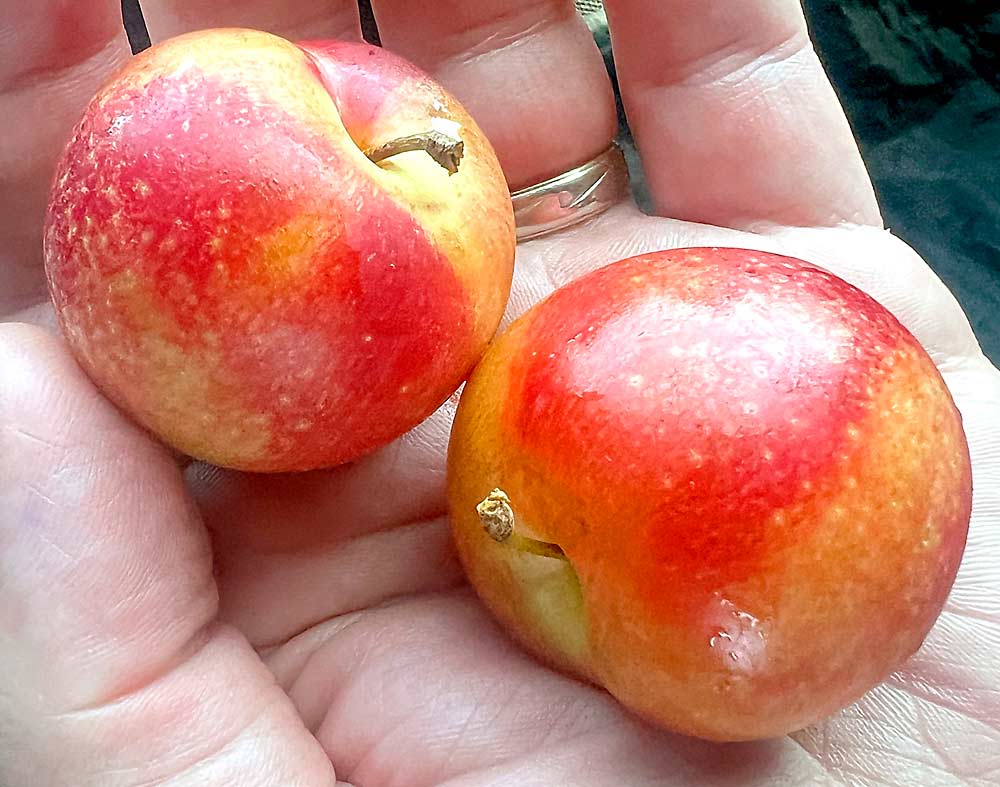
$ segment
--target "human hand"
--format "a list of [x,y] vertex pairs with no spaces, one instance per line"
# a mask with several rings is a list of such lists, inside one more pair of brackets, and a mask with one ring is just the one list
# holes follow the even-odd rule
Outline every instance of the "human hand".
[[[359,785],[582,785],[910,784],[989,783],[1000,766],[1000,668],[994,655],[1000,647],[1000,374],[982,357],[961,310],[923,261],[885,230],[847,123],[810,48],[799,7],[792,0],[708,1],[624,0],[609,1],[618,73],[658,213],[647,217],[627,203],[587,224],[521,245],[508,318],[570,279],[606,262],[656,248],[720,244],[783,252],[821,264],[863,288],[896,313],[938,362],[963,414],[973,456],[976,492],[968,550],[949,604],[921,651],[887,682],[837,717],[787,739],[721,747],[653,730],[625,713],[603,693],[540,667],[506,639],[463,583],[444,520],[444,456],[453,403],[393,445],[351,466],[296,476],[252,476],[194,464],[185,470],[96,393],[52,330],[40,266],[41,216],[53,161],[79,111],[109,70],[128,55],[114,2],[40,3],[9,25],[0,57],[0,107],[11,120],[0,146],[0,230],[5,314],[37,325],[0,325],[0,783],[7,785],[239,784],[332,785],[338,777]],[[605,149],[614,132],[614,107],[600,57],[569,3],[500,0],[416,2],[384,0],[376,5],[384,43],[429,69],[465,102],[495,143],[513,188],[565,170]],[[301,38],[359,36],[353,0],[222,3],[144,2],[154,40],[195,27],[239,24]]]

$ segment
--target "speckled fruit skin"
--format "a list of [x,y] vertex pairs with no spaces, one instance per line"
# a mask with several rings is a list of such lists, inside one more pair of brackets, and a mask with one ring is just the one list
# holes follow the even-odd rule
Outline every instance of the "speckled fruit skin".
[[[502,316],[511,281],[515,240],[509,191],[492,148],[468,114],[449,94],[414,67],[380,48],[354,43],[319,42],[297,45],[268,34],[246,30],[210,30],[171,39],[133,58],[89,104],[58,166],[45,228],[44,251],[50,290],[65,334],[83,367],[109,396],[144,425],[185,454],[222,465],[253,471],[292,471],[338,464],[365,454],[416,425],[450,395],[483,352]],[[465,149],[458,173],[452,176],[422,151],[400,154],[376,166],[362,150],[432,128],[434,117],[454,122]]]
[[[598,683],[639,714],[681,732],[717,740],[761,739],[799,729],[853,702],[917,649],[942,608],[962,556],[972,503],[969,455],[959,414],[935,366],[916,340],[878,303],[832,274],[799,260],[750,251],[708,248],[665,251],[618,262],[567,285],[527,313],[492,345],[464,389],[453,430],[449,458],[449,495],[456,544],[472,584],[507,628],[544,660]],[[570,562],[528,553],[488,537],[475,507],[496,487],[508,492],[517,534],[560,545]]]

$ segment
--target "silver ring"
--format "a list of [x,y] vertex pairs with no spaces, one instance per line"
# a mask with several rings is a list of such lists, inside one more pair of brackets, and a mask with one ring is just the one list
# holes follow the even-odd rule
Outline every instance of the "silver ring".
[[612,144],[610,148],[595,158],[569,171],[538,184],[514,191],[512,197],[518,241],[539,237],[576,224],[601,213],[622,201],[629,192],[629,177],[627,163],[618,144]]

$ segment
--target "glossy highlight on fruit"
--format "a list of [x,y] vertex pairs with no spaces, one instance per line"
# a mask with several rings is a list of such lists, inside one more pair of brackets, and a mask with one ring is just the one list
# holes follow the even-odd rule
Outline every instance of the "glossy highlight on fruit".
[[[489,342],[503,313],[511,281],[515,239],[509,192],[494,152],[481,131],[457,101],[415,67],[380,48],[358,43],[312,42],[296,45],[278,37],[250,30],[209,30],[170,39],[133,58],[90,102],[58,166],[45,228],[45,262],[52,296],[64,333],[82,365],[108,396],[148,428],[187,455],[236,468],[259,471],[302,470],[342,463],[369,452],[419,423],[453,392]],[[459,170],[452,174],[419,149],[374,163],[364,153],[401,137],[445,130],[463,146]]]
[[887,676],[918,648],[945,603],[963,552],[971,507],[970,459],[959,414],[935,365],[911,334],[875,300],[826,271],[797,259],[738,249],[701,248],[658,252],[618,262],[568,284],[525,314],[492,344],[463,391],[452,435],[448,464],[450,509],[457,548],[472,584],[508,631],[546,662],[601,685],[638,714],[677,731],[717,740],[761,739],[797,730],[846,706]]

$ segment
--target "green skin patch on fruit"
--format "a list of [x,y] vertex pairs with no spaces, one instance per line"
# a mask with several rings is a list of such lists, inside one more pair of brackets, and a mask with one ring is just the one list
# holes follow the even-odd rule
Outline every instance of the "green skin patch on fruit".
[[583,664],[587,651],[587,626],[585,606],[579,577],[567,555],[558,545],[536,539],[517,531],[517,520],[510,498],[502,489],[496,488],[476,506],[476,510],[484,528],[491,538],[517,554],[510,561],[510,568],[521,591],[521,604],[538,623],[538,632],[549,647],[572,664]]

